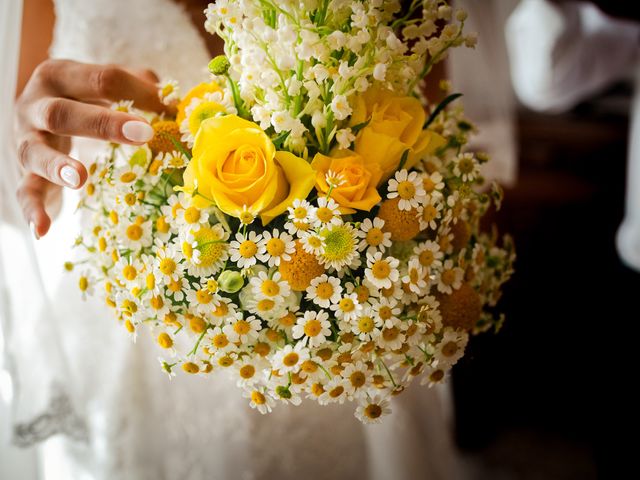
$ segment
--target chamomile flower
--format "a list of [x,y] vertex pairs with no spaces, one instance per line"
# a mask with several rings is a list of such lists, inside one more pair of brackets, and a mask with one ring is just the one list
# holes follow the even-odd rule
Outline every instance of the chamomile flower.
[[292,234],[309,230],[315,216],[316,208],[307,201],[303,199],[295,199],[291,207],[288,207],[288,215],[287,230]]
[[331,189],[336,188],[342,185],[346,182],[346,179],[342,173],[337,173],[329,169],[325,175],[325,180],[327,184]]
[[293,327],[292,334],[295,339],[302,339],[302,343],[311,347],[316,347],[322,344],[326,341],[327,337],[331,335],[331,325],[328,319],[329,317],[328,313],[324,311],[317,312],[313,311],[307,311],[302,318],[298,319],[297,324]]
[[343,290],[339,279],[335,277],[331,277],[325,274],[324,274],[311,280],[311,285],[306,289],[308,299],[323,308],[328,308],[332,303],[336,303],[340,300],[342,291]]
[[463,182],[471,182],[476,179],[479,173],[479,165],[477,160],[473,153],[463,153],[455,159],[453,174],[461,178]]
[[468,340],[468,333],[450,328],[445,328],[443,336],[440,342],[436,347],[434,355],[435,359],[438,361],[438,365],[453,365],[463,356]]
[[346,381],[344,383],[347,393],[347,395],[351,397],[358,397],[365,394],[368,385],[370,381],[371,372],[365,363],[358,361],[348,365],[341,373],[342,378]]
[[351,321],[357,317],[362,309],[362,307],[358,301],[356,292],[345,295],[337,302],[329,307],[334,311],[334,315],[339,319],[345,321]]
[[266,247],[262,240],[262,235],[252,231],[245,235],[238,232],[235,236],[235,240],[229,243],[230,260],[236,263],[240,269],[248,268],[256,264],[257,261],[257,257],[264,255],[266,252]]
[[207,212],[191,204],[190,204],[179,210],[177,216],[176,223],[180,229],[190,230],[194,232],[199,230],[201,226],[208,225],[209,215]]
[[450,371],[449,365],[439,365],[437,366],[431,366],[426,369],[420,381],[420,385],[428,385],[428,387],[432,387],[439,384],[445,383],[449,375]]
[[272,363],[273,367],[281,372],[281,373],[296,372],[300,369],[302,364],[310,358],[310,354],[308,348],[304,346],[302,342],[298,342],[295,346],[287,345],[273,356]]
[[250,316],[245,319],[242,313],[237,313],[235,317],[228,325],[224,326],[222,330],[231,342],[238,342],[245,344],[254,341],[258,338],[258,333],[261,329],[261,321],[254,316]]
[[445,185],[442,176],[439,171],[435,171],[430,174],[424,173],[422,176],[422,180],[423,188],[427,196],[432,197],[442,195],[442,191]]
[[235,349],[236,348],[235,344],[231,342],[229,338],[221,326],[216,326],[207,333],[207,341],[209,342],[210,350],[215,352],[220,351],[225,353]]
[[162,163],[164,169],[181,169],[186,167],[189,161],[189,160],[184,153],[177,151],[170,151],[172,152],[159,153],[157,157]]
[[78,280],[78,287],[81,293],[82,299],[86,300],[87,296],[93,294],[94,290],[94,282],[95,280],[92,275],[90,271],[86,270],[81,273],[81,274]]
[[402,312],[402,307],[400,306],[395,298],[387,298],[384,297],[372,300],[371,304],[371,308],[376,317],[377,317],[384,326],[389,328],[397,325],[400,320],[400,316]]
[[288,283],[282,279],[280,272],[275,272],[271,278],[265,271],[260,271],[257,275],[251,278],[250,283],[254,295],[259,299],[268,299],[277,302],[281,302],[290,295],[291,289]]
[[182,275],[183,269],[175,244],[163,244],[160,241],[153,249],[155,256],[153,264],[154,271],[162,281],[166,283],[172,280],[177,280]]
[[314,210],[312,220],[314,226],[318,228],[326,227],[330,225],[338,225],[342,224],[342,221],[339,209],[339,205],[331,198],[321,197],[317,201],[318,205],[317,209]]
[[373,220],[367,218],[361,222],[359,229],[356,232],[357,237],[361,239],[357,249],[360,251],[365,251],[368,253],[374,253],[378,251],[384,252],[385,249],[391,247],[391,233],[383,231],[385,221],[376,216]]
[[178,82],[175,80],[167,80],[159,84],[159,97],[162,102],[166,105],[170,105],[176,102],[179,98],[179,91]]
[[142,283],[142,274],[144,267],[142,263],[139,259],[130,256],[129,258],[125,257],[121,257],[115,264],[115,271],[119,273],[119,280],[125,282],[129,286],[135,286]]
[[185,292],[190,289],[186,277],[178,277],[178,278],[172,279],[166,283],[166,287],[167,295],[173,298],[174,301],[179,302],[183,301],[185,298]]
[[342,377],[336,374],[324,387],[324,392],[318,398],[318,403],[325,405],[332,403],[336,403],[343,404],[347,397],[346,380]]
[[264,414],[272,412],[275,403],[274,399],[270,396],[265,394],[264,390],[260,389],[247,389],[243,391],[243,396],[250,399],[250,408],[257,409],[260,413]]
[[336,270],[341,277],[346,267],[353,270],[359,267],[361,261],[357,251],[358,244],[354,229],[348,224],[330,224],[328,228],[324,228],[321,232],[321,236],[323,241],[323,250],[319,257],[320,262],[328,267]]
[[152,224],[151,220],[144,220],[144,217],[140,216],[131,222],[125,221],[120,222],[118,226],[118,237],[124,247],[133,250],[138,250],[142,248],[151,246],[153,241],[152,232]]
[[211,226],[203,226],[197,231],[191,231],[184,236],[180,241],[181,251],[186,260],[187,270],[190,275],[203,277],[207,277],[215,274],[220,270],[229,256],[227,238],[228,240],[228,232],[219,224]]
[[383,325],[382,321],[380,318],[370,306],[362,308],[358,315],[351,319],[349,323],[351,327],[351,331],[361,342],[367,342],[377,337]]
[[291,235],[284,232],[280,232],[277,228],[272,231],[264,231],[260,246],[264,248],[264,252],[256,255],[259,260],[265,263],[270,267],[279,266],[281,261],[287,261],[291,260],[291,256],[295,251],[295,243]]
[[399,271],[398,273],[399,260],[390,256],[383,258],[383,254],[379,251],[374,254],[367,253],[367,267],[365,270],[365,275],[368,281],[379,288],[390,288],[393,284],[399,280]]
[[419,295],[425,291],[428,285],[426,279],[428,278],[425,270],[422,266],[417,258],[411,258],[407,264],[405,275],[401,279],[403,284],[407,285],[410,291]]
[[397,350],[401,348],[406,338],[399,326],[394,326],[389,328],[386,327],[382,328],[376,336],[375,340],[378,346],[389,351]]
[[372,397],[368,396],[364,398],[356,410],[354,415],[362,422],[368,424],[374,424],[381,423],[383,417],[391,413],[390,402],[384,397],[376,395]]
[[438,277],[437,289],[440,293],[451,294],[453,290],[457,290],[461,285],[464,278],[464,271],[461,267],[454,266],[453,260],[449,259],[444,262],[443,268]]
[[419,206],[425,198],[425,193],[421,178],[416,171],[409,173],[405,168],[395,173],[394,178],[390,179],[388,183],[388,193],[387,198],[391,199],[399,197],[398,209],[402,210],[410,210]]
[[191,308],[195,310],[197,313],[203,315],[209,312],[214,305],[218,302],[219,296],[214,293],[211,293],[208,288],[200,286],[198,288],[186,290],[186,298]]
[[313,230],[300,234],[300,240],[302,247],[307,253],[319,256],[324,252],[324,239],[320,234]]
[[440,246],[435,242],[428,240],[415,246],[413,252],[416,255],[421,266],[430,271],[435,271],[440,269],[442,265],[442,260],[444,256],[443,252],[440,251]]
[[238,387],[247,387],[249,388],[257,384],[260,380],[260,375],[261,365],[258,359],[253,359],[250,357],[243,357],[242,361],[235,362],[234,367],[237,371],[238,379],[236,383]]
[[167,205],[163,205],[161,208],[162,213],[168,218],[172,221],[176,220],[180,211],[192,202],[190,200],[182,191],[177,194],[171,195],[167,200]]
[[441,217],[443,212],[443,204],[441,198],[436,196],[432,196],[429,201],[424,203],[418,207],[418,218],[421,230],[426,230],[428,229],[437,230],[438,226],[438,221]]

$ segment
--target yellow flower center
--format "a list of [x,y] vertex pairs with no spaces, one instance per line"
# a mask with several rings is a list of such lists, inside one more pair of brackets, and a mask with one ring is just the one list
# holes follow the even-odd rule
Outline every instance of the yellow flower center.
[[360,285],[354,289],[357,296],[358,302],[363,303],[368,300],[368,299],[370,295],[369,289],[365,286],[364,285]]
[[170,336],[166,333],[163,332],[158,335],[157,341],[159,345],[163,348],[168,349],[172,347],[173,345],[173,341]]
[[272,300],[268,299],[263,299],[258,302],[256,306],[259,311],[263,312],[267,312],[273,309],[275,305],[275,304]]
[[130,171],[123,173],[120,177],[120,181],[123,183],[129,183],[133,182],[136,178],[137,177],[135,173]]
[[455,273],[454,271],[450,269],[451,270],[446,270],[442,272],[441,276],[441,280],[443,284],[449,286],[453,284],[455,280]]
[[209,279],[208,281],[207,279],[206,289],[212,294],[217,292],[219,287],[218,282],[214,279]]
[[249,364],[250,365],[245,365],[240,368],[239,371],[240,376],[244,379],[249,379],[253,377],[255,373],[255,368],[254,366]]
[[321,222],[326,223],[330,222],[334,216],[334,214],[332,210],[326,207],[319,207],[316,214],[318,218]]
[[81,276],[79,279],[78,285],[80,290],[84,292],[85,291],[88,289],[89,285],[89,284],[88,280],[86,276]]
[[254,216],[251,212],[247,211],[242,211],[239,218],[242,224],[248,225],[252,223],[255,217]]
[[382,408],[378,405],[374,404],[370,404],[364,409],[364,413],[368,418],[372,419],[376,419],[380,417],[382,413]]
[[262,405],[266,403],[266,399],[264,395],[260,392],[254,390],[251,394],[251,400],[257,405]]
[[136,224],[131,224],[133,225],[128,226],[126,230],[126,234],[129,239],[135,241],[139,240],[142,236],[143,232],[143,230],[140,226]]
[[215,335],[212,339],[212,341],[213,345],[217,348],[222,348],[226,347],[229,343],[229,341],[227,337],[224,333],[222,333]]
[[293,213],[295,218],[299,220],[302,220],[306,218],[308,213],[306,208],[302,207],[296,207]]
[[226,303],[222,302],[213,310],[213,314],[218,317],[221,317],[227,315],[229,311],[228,305]]
[[388,277],[391,271],[391,268],[386,260],[377,260],[371,268],[373,274],[375,278],[380,279],[384,279]]
[[183,242],[182,245],[182,251],[185,256],[187,259],[191,259],[193,256],[193,248],[191,244],[187,242]]
[[462,174],[467,174],[472,172],[474,168],[474,165],[472,160],[468,158],[464,158],[459,161],[458,166],[459,169]]
[[317,371],[318,370],[318,366],[314,361],[310,360],[307,360],[301,364],[301,370],[307,373],[313,373]]
[[434,382],[438,382],[442,380],[445,376],[445,372],[441,369],[437,369],[432,372],[429,376],[430,381]]
[[169,284],[168,285],[169,290],[175,293],[181,290],[181,283],[175,280],[171,280]]
[[166,221],[166,217],[162,216],[156,220],[156,227],[159,233],[168,233],[170,228],[168,222]]
[[230,367],[232,364],[233,366],[234,360],[230,356],[223,356],[218,360],[218,364],[223,367]]
[[423,207],[422,217],[424,221],[429,222],[433,220],[437,217],[438,212],[434,205],[429,204]]
[[367,244],[375,247],[381,244],[384,238],[384,234],[383,234],[382,230],[376,227],[373,227],[367,232],[366,239]]
[[385,305],[379,308],[378,313],[381,319],[384,320],[390,319],[393,315],[392,310],[390,307]]
[[176,204],[174,204],[171,210],[171,213],[173,218],[177,218],[178,211],[184,208],[183,207],[178,201]]
[[374,327],[374,323],[372,318],[368,316],[364,316],[358,319],[358,328],[360,332],[364,333],[368,333],[372,331]]
[[278,257],[282,255],[285,251],[285,243],[281,239],[277,238],[271,238],[267,243],[266,247],[267,251],[270,255],[274,257]]
[[294,313],[292,312],[288,312],[288,313],[279,319],[280,326],[281,325],[285,327],[290,327],[294,325],[296,321],[296,317]]
[[340,300],[339,305],[340,310],[347,313],[351,312],[355,309],[355,305],[352,299],[350,298],[344,298]]
[[212,298],[212,296],[210,292],[206,289],[201,289],[196,292],[196,300],[201,304],[207,304],[211,302]]
[[430,267],[433,262],[435,258],[433,252],[430,250],[423,250],[425,251],[421,252],[418,258],[420,264],[425,267]]
[[196,223],[200,220],[201,214],[200,210],[197,208],[193,207],[189,207],[185,210],[184,215],[185,221],[190,224],[192,224]]
[[347,227],[338,227],[333,229],[324,236],[324,243],[325,245],[323,257],[327,260],[332,261],[338,261],[345,260],[347,256],[353,252],[355,244],[354,238]]
[[444,356],[449,357],[454,356],[458,351],[458,346],[455,342],[451,341],[448,341],[441,349],[441,351]]
[[400,198],[407,200],[413,198],[416,192],[415,186],[412,182],[408,181],[403,181],[398,184],[397,191]]
[[400,333],[398,328],[397,327],[393,327],[391,328],[387,328],[383,329],[382,334],[383,339],[386,341],[391,341],[396,339]]
[[98,247],[101,252],[107,251],[106,250],[107,246],[107,242],[105,238],[104,237],[100,237],[98,241]]
[[125,195],[124,200],[127,205],[132,206],[136,203],[136,195],[133,193],[129,193]]
[[250,258],[255,255],[257,251],[257,247],[256,243],[250,240],[246,240],[240,244],[239,248],[239,252],[242,257],[246,258]]
[[411,269],[410,269],[408,273],[409,273],[410,282],[414,284],[418,283],[418,282],[420,279],[419,273],[417,269],[413,268]]
[[182,368],[186,373],[195,374],[199,372],[199,366],[192,362],[187,362],[182,365]]
[[115,225],[117,225],[119,221],[118,215],[117,212],[116,212],[112,210],[109,214],[109,218],[111,222]]
[[156,310],[160,310],[164,305],[164,302],[162,297],[158,295],[159,296],[153,296],[150,301],[150,304],[152,308]]
[[280,287],[277,282],[270,279],[266,279],[261,286],[261,291],[264,295],[272,297],[278,295],[280,292]]
[[190,318],[189,323],[189,327],[193,332],[198,334],[204,332],[207,326],[205,320],[200,317],[198,317],[194,316]]
[[428,177],[424,177],[423,180],[423,187],[426,193],[428,194],[432,192],[435,188],[436,184]]
[[329,391],[329,396],[333,397],[331,398],[336,398],[340,396],[344,391],[344,387],[343,387],[339,385]]
[[251,327],[249,323],[245,320],[238,320],[233,326],[233,330],[239,335],[245,335],[249,333],[251,329]]
[[170,275],[173,274],[177,266],[174,260],[170,258],[164,258],[160,261],[159,266],[159,268],[162,273],[166,275]]
[[137,274],[137,271],[135,267],[131,265],[127,265],[123,268],[122,272],[123,276],[126,280],[132,281],[136,278]]
[[220,242],[221,238],[220,234],[211,228],[207,227],[202,227],[193,235],[198,243],[198,249],[200,252],[200,261],[199,266],[205,268],[209,267],[219,261],[226,251],[226,243]]
[[334,289],[331,283],[327,282],[323,282],[317,286],[316,293],[319,298],[324,300],[328,299],[333,295],[334,291]]
[[283,364],[288,367],[290,367],[294,366],[298,363],[299,359],[299,355],[295,352],[291,352],[289,353],[283,357]]
[[322,326],[320,321],[316,319],[312,319],[307,322],[304,327],[304,333],[309,337],[314,337],[320,334],[321,330],[322,330]]
[[350,376],[350,381],[352,385],[356,388],[362,387],[366,382],[366,377],[363,372],[359,371],[354,371]]

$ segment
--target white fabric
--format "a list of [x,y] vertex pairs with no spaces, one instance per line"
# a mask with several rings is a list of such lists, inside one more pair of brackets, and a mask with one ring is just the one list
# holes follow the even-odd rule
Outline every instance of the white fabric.
[[[265,417],[250,409],[238,390],[223,374],[214,379],[180,375],[169,383],[154,357],[156,347],[149,335],[141,332],[135,346],[104,305],[93,301],[83,302],[78,294],[74,275],[62,275],[61,268],[81,219],[73,213],[73,192],[65,192],[65,205],[50,233],[36,244],[44,283],[11,283],[9,290],[15,307],[9,315],[21,337],[39,339],[38,343],[14,352],[13,358],[30,371],[17,372],[19,379],[32,372],[32,384],[23,385],[22,392],[42,399],[52,396],[45,383],[53,372],[60,383],[67,413],[77,411],[84,423],[66,423],[84,428],[67,429],[86,434],[87,441],[71,441],[67,437],[45,444],[46,465],[50,465],[48,478],[95,479],[222,479],[285,478],[458,479],[450,431],[443,409],[442,390],[414,387],[393,402],[394,413],[382,426],[364,427],[353,417],[353,405],[322,407],[310,402],[296,408],[283,406]],[[186,87],[200,80],[209,55],[185,11],[169,0],[57,0],[56,5],[57,24],[51,55],[96,63],[109,62],[154,68],[161,76],[178,78]],[[40,317],[23,324],[24,312],[37,307],[30,297],[54,299]],[[32,366],[28,360],[34,352],[46,359],[62,353],[63,362]],[[78,142],[76,154],[85,160],[90,158],[91,142]],[[46,410],[46,402],[28,403],[33,419]],[[19,274],[10,265],[5,272],[12,281]],[[31,244],[24,238],[10,246],[12,255],[17,246]],[[39,332],[48,327],[58,327],[43,337]],[[27,248],[24,262],[36,257]],[[21,408],[22,395],[14,400]]]
[[626,207],[626,214],[617,235],[616,242],[620,256],[627,265],[640,271],[640,23],[610,18],[592,5],[584,3],[554,5],[545,0],[524,0],[510,17],[506,30],[514,88],[520,100],[530,108],[541,111],[557,112],[566,110],[615,81],[635,76],[635,95],[631,110],[630,142],[629,146]]

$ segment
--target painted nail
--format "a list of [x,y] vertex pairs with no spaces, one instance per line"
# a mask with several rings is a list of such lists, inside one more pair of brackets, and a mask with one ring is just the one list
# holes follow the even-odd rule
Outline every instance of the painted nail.
[[133,142],[147,142],[152,139],[154,135],[154,131],[152,127],[148,124],[144,122],[140,121],[129,121],[123,124],[122,131],[124,137]]
[[37,232],[36,229],[35,225],[33,221],[30,221],[29,223],[29,227],[33,235],[36,240],[39,240],[40,237]]
[[80,177],[77,171],[71,166],[65,165],[60,171],[60,175],[63,181],[69,186],[73,188],[77,188],[80,183]]

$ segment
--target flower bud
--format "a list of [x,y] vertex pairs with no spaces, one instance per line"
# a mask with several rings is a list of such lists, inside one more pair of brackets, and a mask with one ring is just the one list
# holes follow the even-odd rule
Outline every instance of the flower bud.
[[232,294],[238,292],[242,288],[244,284],[244,280],[242,276],[239,272],[227,270],[227,271],[222,272],[218,278],[218,285],[220,290],[224,292]]

